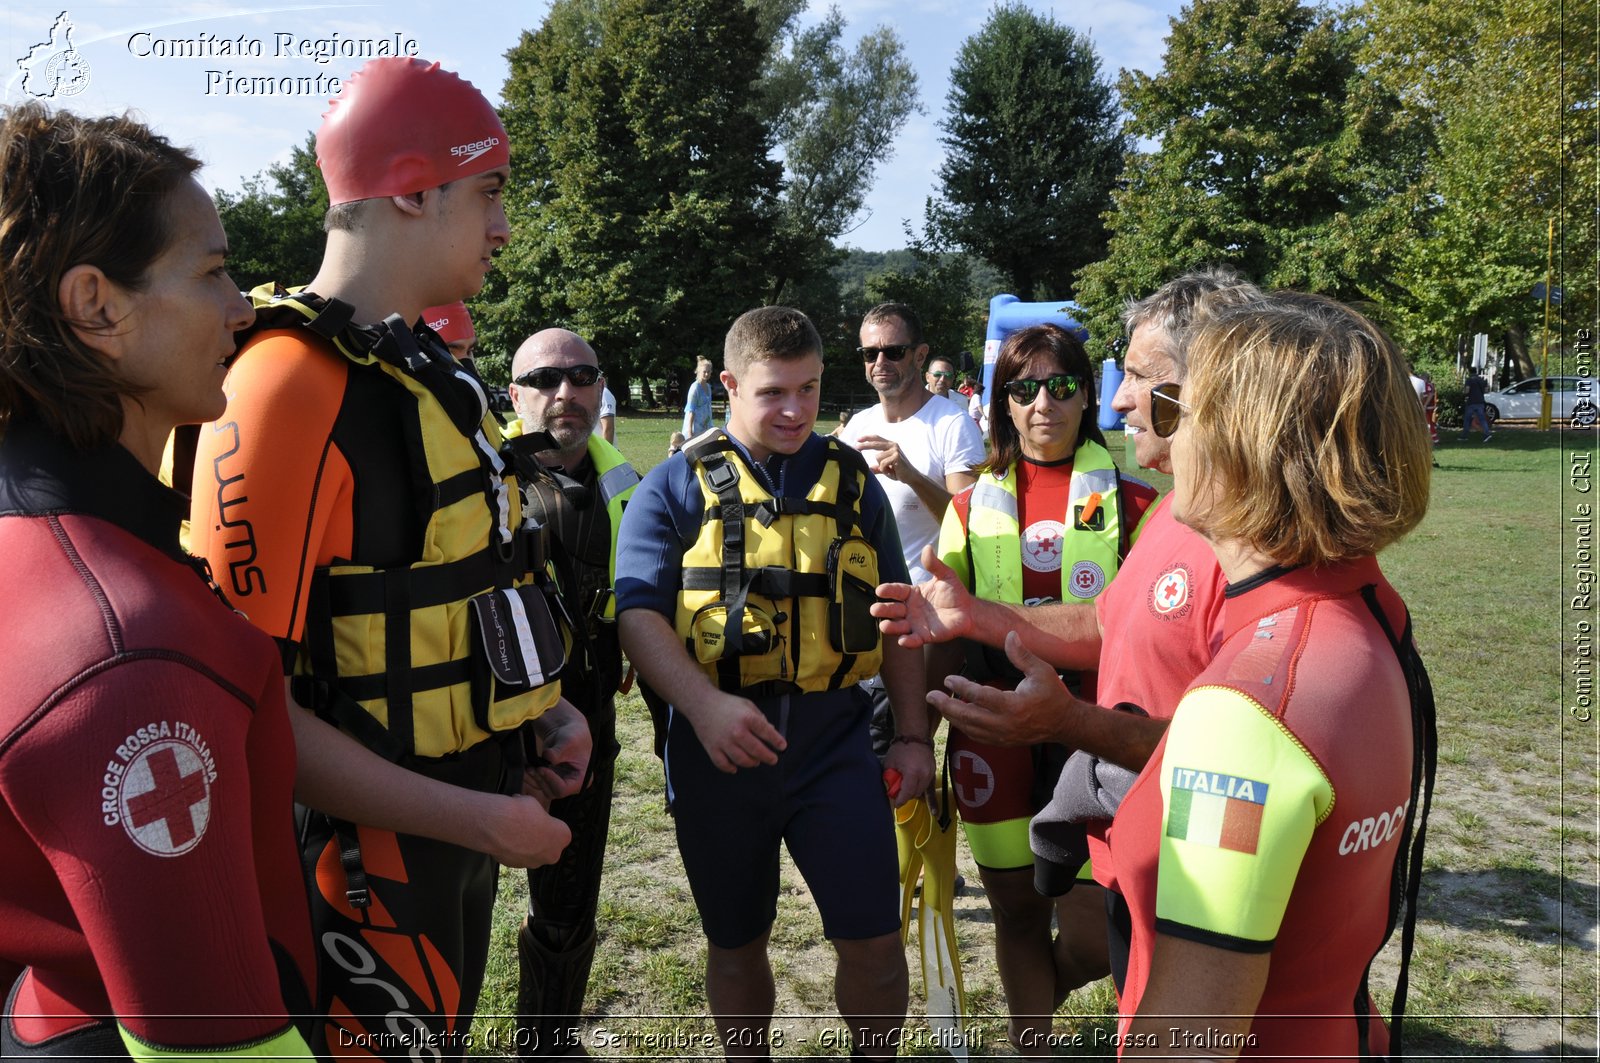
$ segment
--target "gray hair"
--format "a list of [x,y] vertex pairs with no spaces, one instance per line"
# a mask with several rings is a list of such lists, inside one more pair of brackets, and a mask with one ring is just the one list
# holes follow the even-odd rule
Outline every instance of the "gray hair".
[[1178,276],[1141,300],[1128,299],[1121,317],[1126,334],[1131,338],[1136,329],[1147,326],[1159,331],[1158,346],[1173,362],[1180,373],[1186,371],[1186,353],[1182,341],[1184,334],[1206,316],[1206,311],[1223,306],[1252,302],[1263,297],[1263,292],[1227,266],[1210,266]]

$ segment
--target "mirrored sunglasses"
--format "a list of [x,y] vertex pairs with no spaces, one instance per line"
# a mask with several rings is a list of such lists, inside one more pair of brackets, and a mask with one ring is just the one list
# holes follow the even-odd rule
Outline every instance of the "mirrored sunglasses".
[[1015,379],[1005,383],[1005,390],[1013,401],[1024,405],[1034,401],[1042,386],[1053,399],[1060,401],[1068,399],[1075,395],[1081,385],[1079,378],[1069,374],[1057,374],[1045,379]]
[[1159,438],[1168,438],[1177,430],[1182,412],[1191,408],[1179,399],[1180,385],[1172,382],[1164,382],[1151,386],[1151,429]]
[[929,371],[929,375],[937,379],[954,379],[954,372],[933,370]]
[[600,369],[594,365],[575,365],[566,367],[552,366],[540,367],[526,372],[515,378],[514,383],[522,387],[530,387],[540,390],[550,390],[559,387],[563,377],[577,387],[587,387],[596,383],[600,375]]

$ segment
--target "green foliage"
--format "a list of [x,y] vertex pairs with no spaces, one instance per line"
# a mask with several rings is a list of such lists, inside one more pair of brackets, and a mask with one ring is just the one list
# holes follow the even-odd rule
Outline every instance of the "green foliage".
[[996,266],[1010,290],[1025,300],[1068,296],[1074,273],[1102,256],[1107,238],[1102,219],[1121,168],[1125,141],[1117,126],[1117,109],[1111,85],[1100,77],[1100,62],[1088,38],[1018,3],[996,7],[979,33],[964,42],[951,75],[943,142],[949,152],[939,174],[943,189],[938,221],[951,241]]
[[906,232],[913,267],[892,269],[870,276],[865,285],[870,304],[887,301],[905,302],[917,312],[931,353],[953,356],[963,350],[978,352],[982,349],[987,298],[977,292],[970,258],[953,250],[930,224],[920,238],[907,225]]
[[308,283],[320,264],[325,240],[321,224],[329,206],[327,190],[316,164],[314,134],[308,133],[304,143],[294,149],[289,164],[274,164],[266,171],[244,181],[242,192],[217,191],[214,199],[230,246],[229,272],[245,291],[269,281],[291,286]]
[[[1425,235],[1407,246],[1395,274],[1402,293],[1392,304],[1403,337],[1416,347],[1451,349],[1460,333],[1506,333],[1507,344],[1520,354],[1524,336],[1542,326],[1543,308],[1529,296],[1534,284],[1545,280],[1551,222],[1556,226],[1556,284],[1566,280],[1568,320],[1592,320],[1595,310],[1592,270],[1596,259],[1596,128],[1600,107],[1596,92],[1596,27],[1593,19],[1561,18],[1561,7],[1524,0],[1466,0],[1446,5],[1416,0],[1368,0],[1362,11],[1371,34],[1363,58],[1411,113],[1430,123],[1431,145],[1423,186],[1431,204]],[[1523,359],[1522,373],[1533,372],[1535,364]]]
[[886,28],[867,34],[851,52],[840,44],[845,21],[834,11],[812,29],[797,28],[804,0],[699,0],[670,6],[655,0],[556,0],[543,24],[512,48],[503,115],[513,146],[513,181],[506,198],[516,236],[483,297],[479,330],[492,350],[512,350],[532,329],[562,323],[591,339],[616,385],[642,375],[684,375],[696,355],[718,356],[727,324],[749,307],[781,299],[811,313],[826,337],[840,315],[832,243],[858,216],[875,167],[916,104],[916,80],[898,39]]
[[1415,182],[1425,140],[1389,93],[1365,74],[1356,61],[1361,32],[1326,9],[1291,0],[1195,0],[1172,24],[1163,70],[1157,74],[1125,73],[1119,87],[1132,116],[1126,132],[1159,143],[1155,150],[1132,152],[1108,222],[1112,232],[1107,258],[1082,271],[1078,293],[1095,337],[1116,335],[1115,317],[1126,297],[1142,297],[1176,274],[1205,264],[1228,263],[1263,285],[1317,291],[1345,299],[1370,300],[1384,293],[1393,263],[1415,228],[1421,198]]
[[861,210],[877,165],[890,157],[893,140],[910,115],[919,111],[916,75],[896,34],[883,26],[863,36],[851,54],[839,43],[846,23],[836,7],[817,25],[801,31],[791,21],[772,37],[775,52],[761,79],[761,106],[781,147],[785,170],[781,201],[779,248],[773,262],[772,302],[785,302],[787,283],[826,276],[832,257],[832,242],[848,229]]
[[557,0],[543,26],[512,48],[503,115],[513,147],[513,180],[505,195],[516,238],[503,254],[480,327],[498,348],[510,350],[535,329],[560,323],[593,342],[617,391],[639,374],[683,373],[695,355],[717,351],[730,320],[761,301],[776,227],[779,166],[770,159],[772,133],[754,110],[755,80],[768,55],[753,10],[740,0],[687,0],[665,6],[655,0]]

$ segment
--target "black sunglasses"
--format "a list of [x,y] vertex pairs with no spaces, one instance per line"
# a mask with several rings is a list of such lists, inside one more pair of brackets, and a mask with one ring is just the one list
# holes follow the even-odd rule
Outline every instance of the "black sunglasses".
[[871,362],[876,360],[880,353],[890,362],[900,362],[914,345],[908,344],[898,344],[878,347],[858,347],[857,352],[863,357],[864,361]]
[[569,381],[576,387],[587,387],[596,383],[600,376],[600,369],[594,365],[575,365],[566,367],[552,366],[540,367],[526,372],[515,378],[514,383],[522,387],[530,387],[540,390],[549,390],[559,387],[563,378]]
[[1081,385],[1079,378],[1069,374],[1057,374],[1045,379],[1013,379],[1004,385],[1005,390],[1012,400],[1025,405],[1034,401],[1042,386],[1052,398],[1059,401],[1068,399],[1075,395]]
[[[1177,430],[1182,412],[1191,408],[1179,399],[1180,385],[1172,382],[1164,382],[1151,386],[1151,429],[1159,438],[1168,438]],[[1155,399],[1166,400],[1159,404]]]

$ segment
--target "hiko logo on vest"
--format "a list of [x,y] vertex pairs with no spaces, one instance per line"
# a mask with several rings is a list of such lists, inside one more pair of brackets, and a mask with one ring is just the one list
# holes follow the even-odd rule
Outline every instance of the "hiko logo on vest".
[[184,722],[159,721],[140,727],[119,744],[105,766],[100,793],[102,820],[106,826],[122,825],[132,841],[142,850],[157,857],[176,857],[193,849],[204,836],[210,820],[211,788],[217,778],[216,763],[207,743],[195,728]]
[[1190,591],[1192,576],[1186,565],[1180,564],[1156,578],[1150,589],[1148,604],[1153,614],[1164,620],[1178,619],[1187,613],[1190,603]]
[[224,465],[240,451],[239,429],[236,422],[218,423],[211,430],[215,433],[232,432],[232,445],[213,460],[214,480],[216,484],[216,504],[219,522],[216,531],[227,529],[229,533],[223,544],[228,562],[227,566],[232,593],[240,597],[266,592],[264,573],[255,563],[257,555],[256,537],[251,523],[246,517],[229,515],[229,510],[248,502],[248,495],[234,488],[246,478],[243,472],[230,476],[225,474]]

